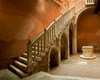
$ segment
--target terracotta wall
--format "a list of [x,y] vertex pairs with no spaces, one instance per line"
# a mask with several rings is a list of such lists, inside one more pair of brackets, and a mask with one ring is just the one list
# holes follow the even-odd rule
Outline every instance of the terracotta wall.
[[[56,1],[60,1],[62,5],[63,6],[61,6],[52,0],[9,0],[0,0],[0,62],[0,69],[7,68],[10,62],[11,64],[13,61],[14,60],[24,52],[25,52],[27,48],[27,43],[29,38],[30,39],[33,41],[40,33],[44,31],[44,29],[48,27],[54,19],[56,19],[61,13],[65,11],[64,5],[67,4],[67,10],[73,2],[66,0],[61,0],[63,1],[58,0]],[[3,67],[2,64],[2,63],[4,63]]]
[[82,47],[82,46],[93,45],[95,49],[94,51],[98,51],[96,50],[100,51],[100,12],[97,16],[95,15],[94,14],[94,9],[89,9],[85,11],[80,15],[80,16],[78,20],[78,27],[77,25],[78,31],[78,51],[81,51]]
[[[60,6],[52,0],[21,0],[0,0],[0,59],[5,58],[10,58],[19,56],[24,52],[25,52],[27,46],[26,46],[28,39],[34,40],[45,28],[49,26],[52,21],[56,18],[63,12],[65,11],[63,7]],[[69,3],[72,1],[63,0],[63,3],[66,2],[68,7],[69,7]]]
[[27,0],[29,1],[25,0],[0,0],[0,60],[1,58],[14,57],[19,56],[23,51],[24,53],[26,49],[27,39],[30,38],[32,40],[34,40],[44,29],[45,28],[54,20],[54,18],[58,17],[61,13],[61,10],[62,8],[56,5],[55,4],[45,0]]

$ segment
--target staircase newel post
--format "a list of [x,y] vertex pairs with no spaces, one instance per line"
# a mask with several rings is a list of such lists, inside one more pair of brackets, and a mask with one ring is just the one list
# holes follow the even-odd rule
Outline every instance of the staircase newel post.
[[27,63],[28,73],[31,73],[33,69],[32,62],[32,43],[30,39],[28,39],[27,48]]

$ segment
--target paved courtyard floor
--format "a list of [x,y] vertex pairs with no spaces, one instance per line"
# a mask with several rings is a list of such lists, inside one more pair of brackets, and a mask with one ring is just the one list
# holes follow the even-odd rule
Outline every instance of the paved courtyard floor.
[[100,53],[95,53],[93,54],[97,57],[94,59],[88,60],[80,58],[80,54],[74,55],[72,55],[70,59],[62,61],[60,65],[54,68],[50,71],[48,73],[55,75],[70,76],[80,77],[91,78],[96,78],[100,79]]
[[89,60],[82,59],[78,56],[80,55],[72,55],[70,59],[62,61],[60,65],[54,68],[50,71],[48,73],[44,72],[39,72],[37,73],[22,79],[21,79],[16,75],[7,69],[1,70],[0,73],[0,80],[100,80],[100,53],[95,53],[96,57],[95,59]]
[[86,78],[79,77],[65,76],[61,76],[53,75],[43,72],[39,72],[37,73],[22,79],[21,79],[13,73],[7,69],[3,69],[5,70],[1,70],[0,73],[0,80],[100,80],[100,79]]

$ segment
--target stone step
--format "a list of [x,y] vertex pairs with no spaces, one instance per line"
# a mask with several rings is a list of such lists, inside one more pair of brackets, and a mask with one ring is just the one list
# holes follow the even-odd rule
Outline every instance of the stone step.
[[[27,58],[27,53],[23,53],[22,56],[22,57]],[[34,58],[33,54],[32,57]]]
[[[21,57],[19,57],[18,60],[23,63],[26,64],[27,64],[27,58]],[[32,61],[33,65],[33,67],[37,66],[39,64],[36,62]]]
[[27,58],[21,57],[19,57],[18,60],[23,63],[26,64],[27,64]]
[[[45,56],[45,53],[39,53],[41,54],[41,58],[40,56],[37,57],[36,55],[36,61],[41,61],[42,60],[42,56]],[[27,58],[27,53],[23,53],[22,56],[25,58]],[[34,59],[34,55],[32,55],[33,61]]]
[[27,73],[28,72],[27,65],[19,61],[14,61],[14,65],[23,71]]
[[28,74],[23,72],[23,71],[13,65],[10,65],[10,69],[21,78],[23,78],[27,76],[28,76]]
[[23,52],[22,57],[27,58],[27,53],[24,53]]

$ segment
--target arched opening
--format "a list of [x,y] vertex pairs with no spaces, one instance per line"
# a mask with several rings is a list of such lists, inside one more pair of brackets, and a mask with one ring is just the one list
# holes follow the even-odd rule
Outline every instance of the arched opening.
[[69,33],[69,40],[70,50],[70,54],[72,54],[72,32],[70,28]]
[[56,48],[52,48],[50,52],[50,60],[49,65],[50,63],[50,69],[52,69],[57,66],[59,65],[59,53],[57,49]]
[[61,60],[65,60],[64,59],[68,58],[68,45],[67,40],[67,36],[63,33],[61,37]]
[[69,47],[70,55],[73,54],[73,43],[74,45],[73,40],[73,24],[71,23],[69,27]]

